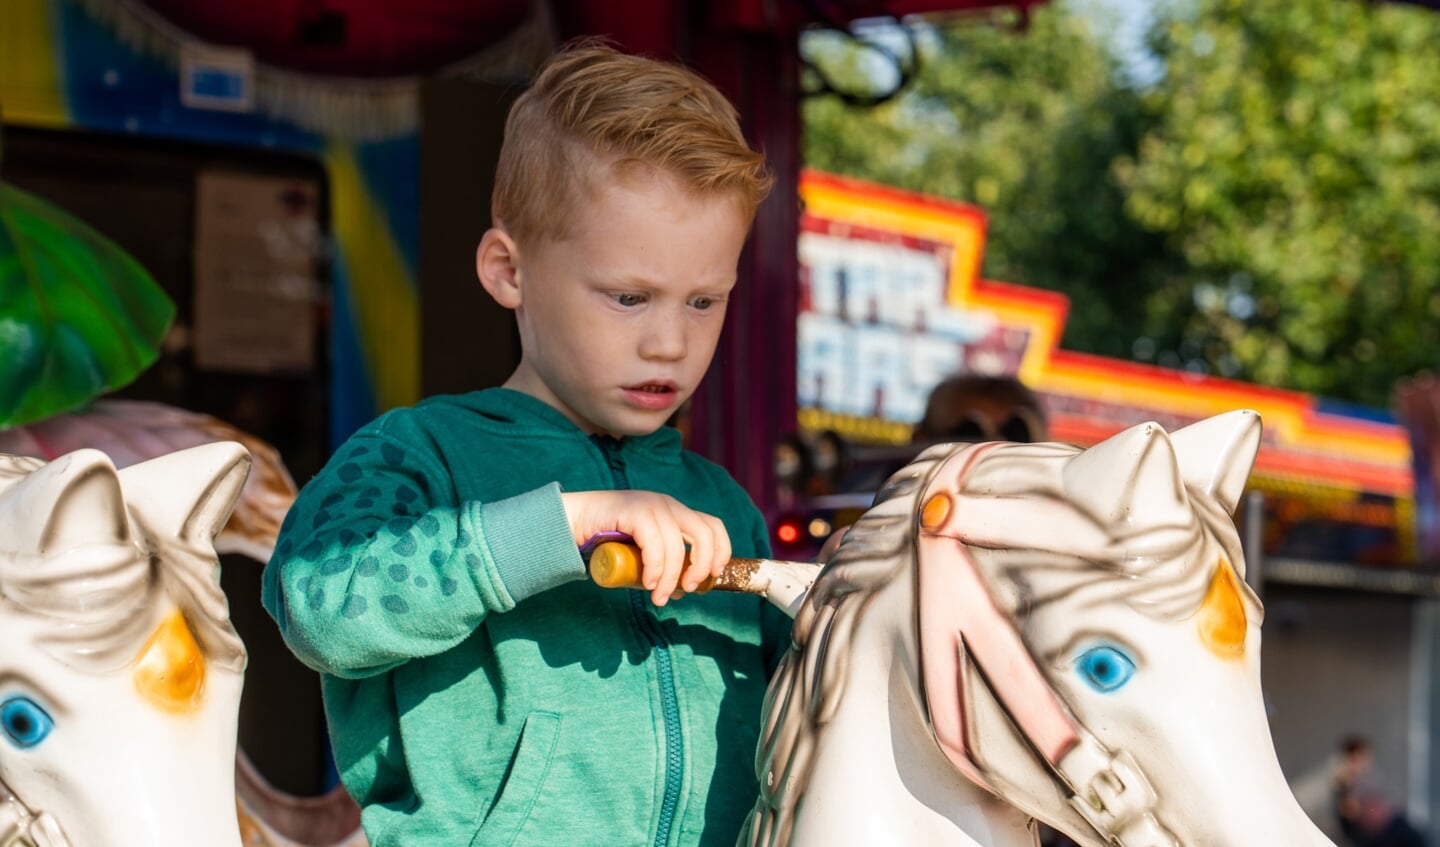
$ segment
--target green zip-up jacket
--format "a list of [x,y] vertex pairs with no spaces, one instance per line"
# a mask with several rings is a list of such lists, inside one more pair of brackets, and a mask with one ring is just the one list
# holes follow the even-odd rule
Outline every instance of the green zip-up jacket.
[[683,449],[674,429],[619,440],[588,437],[557,411],[533,398],[505,388],[437,398],[386,414],[350,438],[302,492],[284,523],[275,555],[264,572],[263,601],[296,656],[319,672],[339,776],[363,808],[363,824],[373,847],[503,845],[731,845],[756,795],[753,765],[766,676],[788,639],[789,621],[756,597],[719,594],[693,595],[657,609],[643,592],[599,589],[586,581],[559,492],[623,488],[659,491],[725,521],[736,555],[769,555],[764,521],[744,492],[721,468]]

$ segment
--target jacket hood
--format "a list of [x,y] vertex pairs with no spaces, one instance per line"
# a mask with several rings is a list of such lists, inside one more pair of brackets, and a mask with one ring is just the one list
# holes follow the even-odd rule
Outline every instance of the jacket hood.
[[570,442],[607,443],[617,445],[621,455],[628,460],[661,461],[679,461],[682,449],[680,432],[672,426],[664,426],[649,434],[619,438],[586,433],[560,411],[533,396],[512,389],[496,387],[463,394],[430,398],[424,402],[452,404],[481,416],[480,426],[512,439],[533,439],[541,442],[559,440]]

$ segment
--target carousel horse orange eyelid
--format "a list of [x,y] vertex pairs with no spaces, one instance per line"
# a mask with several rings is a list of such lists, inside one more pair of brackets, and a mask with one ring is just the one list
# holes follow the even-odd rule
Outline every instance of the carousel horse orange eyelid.
[[195,711],[202,702],[206,672],[206,659],[181,611],[176,610],[158,626],[137,655],[134,676],[136,690],[157,707],[179,713]]
[[1247,617],[1233,567],[1222,557],[1216,567],[1198,615],[1200,637],[1210,650],[1222,658],[1243,658],[1247,628]]

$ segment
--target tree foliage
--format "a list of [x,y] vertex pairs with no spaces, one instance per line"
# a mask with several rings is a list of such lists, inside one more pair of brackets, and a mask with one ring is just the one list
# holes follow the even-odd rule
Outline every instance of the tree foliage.
[[1333,0],[1296,0],[1278,5],[1208,0],[1191,16],[1171,20],[1155,41],[1168,73],[1144,101],[1153,122],[1134,156],[1116,162],[1130,217],[1166,236],[1190,270],[1150,296],[1149,327],[1183,336],[1213,365],[1232,361],[1240,374],[1255,381],[1384,405],[1396,379],[1436,364],[1440,347],[1440,104],[1434,98],[1440,87],[1440,17],[1425,9]]
[[[1440,340],[1440,105],[1432,96],[1440,87],[1440,16],[1424,10],[1347,0],[1294,0],[1276,5],[1210,0],[1174,5],[1154,29],[1153,48],[1166,68],[1158,82],[1142,89],[1128,82],[1106,46],[1103,25],[1063,0],[1040,8],[1025,31],[972,23],[938,25],[923,32],[921,71],[901,95],[878,107],[857,110],[829,96],[805,104],[804,155],[811,166],[983,205],[991,216],[985,275],[1066,292],[1073,302],[1065,346],[1112,356],[1138,358],[1382,406],[1395,379],[1436,364]],[[874,74],[861,58],[817,39],[806,49],[848,59],[852,82]]]
[[[900,96],[878,107],[857,109],[833,97],[812,98],[804,106],[803,156],[812,167],[978,204],[986,209],[990,220],[983,271],[987,277],[1062,291],[1071,297],[1072,309],[1065,342],[1069,347],[1128,358],[1142,312],[1142,296],[1164,255],[1163,240],[1130,220],[1110,168],[1112,160],[1135,149],[1143,115],[1137,94],[1117,84],[1118,66],[1086,21],[1063,7],[1042,7],[1023,30],[1005,19],[966,19],[920,32],[920,72]],[[850,85],[864,85],[863,53],[851,53]],[[806,48],[822,54],[842,51],[842,46],[817,39]]]

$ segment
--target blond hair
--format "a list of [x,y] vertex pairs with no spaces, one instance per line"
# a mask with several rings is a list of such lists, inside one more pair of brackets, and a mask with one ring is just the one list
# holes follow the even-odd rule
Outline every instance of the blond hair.
[[511,108],[505,129],[492,201],[492,216],[513,238],[545,240],[566,237],[576,190],[594,190],[589,174],[597,163],[615,175],[637,165],[661,170],[700,195],[732,195],[748,222],[772,185],[762,155],[750,148],[741,132],[735,109],[713,85],[685,67],[619,52],[603,44],[587,40],[570,45],[554,56]]

